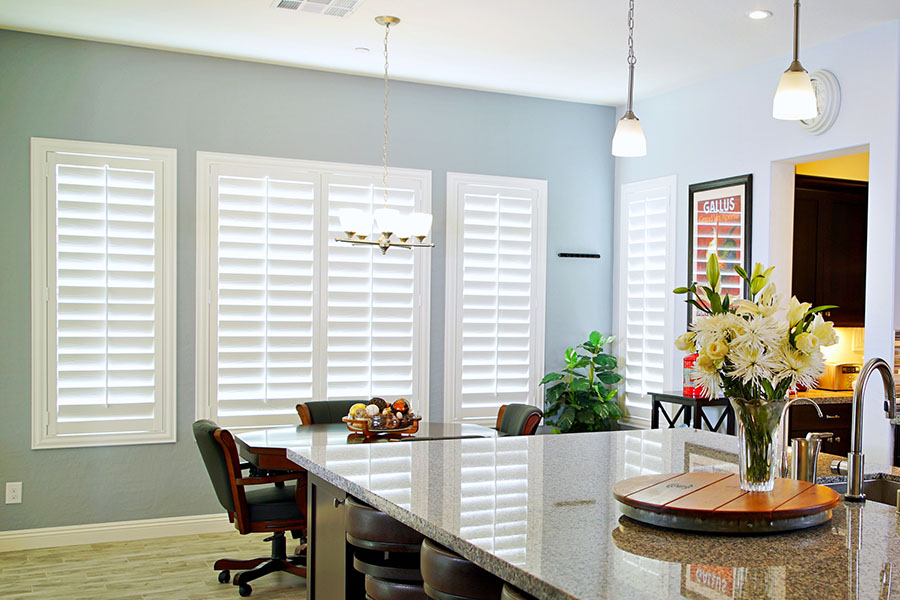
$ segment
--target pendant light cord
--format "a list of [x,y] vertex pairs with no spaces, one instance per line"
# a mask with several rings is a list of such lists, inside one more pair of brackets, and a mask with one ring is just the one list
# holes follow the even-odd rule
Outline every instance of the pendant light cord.
[[626,110],[626,115],[631,115],[633,106],[633,93],[634,71],[636,60],[634,53],[633,30],[634,32],[634,0],[629,0],[628,25],[629,34],[628,35],[628,56],[627,61],[629,68],[629,75],[628,92]]
[[391,24],[386,22],[385,26],[384,49],[384,120],[383,143],[383,151],[382,155],[383,165],[383,184],[384,206],[387,207],[388,201],[387,174],[388,176],[387,158],[387,154],[389,138],[388,133],[388,124],[389,114],[388,110],[389,90],[389,86],[388,69],[389,65],[388,54],[388,38]]
[[799,62],[799,24],[800,2],[799,0],[795,0],[794,5],[794,28],[793,51],[793,62]]

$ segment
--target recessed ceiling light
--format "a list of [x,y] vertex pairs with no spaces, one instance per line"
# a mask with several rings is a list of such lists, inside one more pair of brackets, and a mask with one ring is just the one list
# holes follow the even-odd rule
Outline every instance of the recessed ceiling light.
[[356,52],[363,53],[367,53],[371,50],[367,47],[356,47],[355,50]]
[[773,16],[773,12],[766,10],[759,9],[750,11],[747,15],[750,19],[757,20],[762,20]]

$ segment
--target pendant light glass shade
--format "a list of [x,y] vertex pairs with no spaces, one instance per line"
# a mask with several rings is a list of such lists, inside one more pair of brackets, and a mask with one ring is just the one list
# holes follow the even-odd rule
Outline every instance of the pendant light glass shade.
[[415,236],[424,238],[429,234],[433,220],[433,215],[429,213],[415,212],[411,214],[412,234]]
[[387,208],[379,208],[374,211],[374,213],[376,228],[379,233],[393,233],[397,232],[400,219],[400,215],[399,210]]
[[618,121],[612,142],[612,155],[619,157],[638,157],[647,155],[646,141],[640,121],[636,118],[632,112],[627,113]]
[[799,0],[794,0],[793,60],[789,67],[782,75],[773,100],[773,117],[782,120],[803,120],[815,118],[818,114],[817,99],[809,74],[799,62],[799,24],[800,4]]
[[773,102],[773,118],[787,120],[800,120],[816,118],[818,112],[816,95],[808,72],[800,67],[800,70],[794,70],[793,66],[783,73],[779,82]]
[[342,209],[339,213],[341,225],[341,230],[345,232],[351,232],[359,236],[370,236],[372,229],[372,218],[369,213],[359,209]]

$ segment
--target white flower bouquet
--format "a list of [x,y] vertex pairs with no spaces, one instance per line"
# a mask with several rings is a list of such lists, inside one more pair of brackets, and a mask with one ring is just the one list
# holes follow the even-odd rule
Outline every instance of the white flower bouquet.
[[[774,483],[774,438],[788,392],[798,387],[813,388],[824,371],[824,359],[821,348],[836,343],[838,339],[831,322],[824,321],[820,313],[836,306],[826,305],[813,308],[810,303],[800,303],[795,296],[784,307],[770,277],[774,267],[765,268],[758,262],[750,275],[738,265],[734,271],[748,284],[750,299],[739,299],[721,294],[720,273],[717,256],[710,253],[707,264],[707,285],[700,286],[696,283],[673,290],[679,294],[687,294],[687,302],[703,313],[691,324],[690,331],[678,337],[675,346],[682,351],[699,353],[692,373],[707,398],[717,397],[720,389],[730,401],[738,418],[738,431],[742,444],[742,488],[745,474],[748,479],[746,490],[769,491]],[[745,452],[745,443],[754,446]],[[750,472],[744,473],[745,461]]]

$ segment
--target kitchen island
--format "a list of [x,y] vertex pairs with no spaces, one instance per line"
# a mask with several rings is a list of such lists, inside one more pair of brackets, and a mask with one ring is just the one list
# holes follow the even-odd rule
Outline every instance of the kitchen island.
[[838,505],[831,522],[808,530],[772,535],[741,537],[683,533],[645,526],[624,518],[610,491],[617,480],[643,474],[688,471],[734,472],[738,440],[732,436],[683,429],[438,441],[333,447],[315,446],[288,450],[287,457],[309,471],[312,476],[387,513],[521,589],[541,599],[660,598],[718,599],[723,598],[887,598],[895,565],[900,565],[900,538],[896,513],[892,507],[875,503]]

